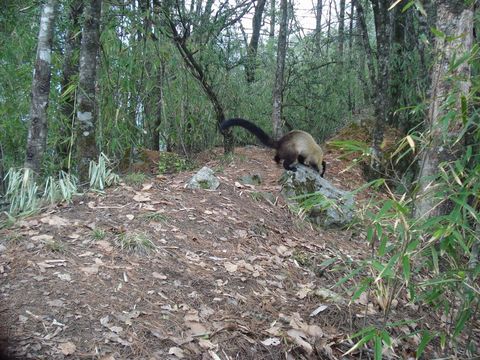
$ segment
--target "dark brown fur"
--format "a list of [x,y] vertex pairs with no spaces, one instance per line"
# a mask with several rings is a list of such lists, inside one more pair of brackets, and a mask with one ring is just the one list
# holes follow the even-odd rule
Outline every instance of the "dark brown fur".
[[236,118],[223,122],[220,126],[221,131],[233,126],[239,126],[244,128],[253,134],[266,146],[276,149],[274,160],[278,163],[283,159],[283,167],[287,170],[296,171],[296,167],[291,166],[296,162],[309,166],[319,172],[322,165],[322,171],[320,175],[323,177],[326,169],[326,164],[323,158],[323,152],[321,148],[309,133],[299,130],[292,130],[277,141],[274,140],[259,127],[247,120]]

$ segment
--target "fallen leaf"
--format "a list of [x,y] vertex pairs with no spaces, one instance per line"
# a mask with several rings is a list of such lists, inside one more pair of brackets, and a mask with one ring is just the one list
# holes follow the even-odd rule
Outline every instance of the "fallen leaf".
[[245,230],[241,229],[237,230],[235,230],[234,233],[235,233],[237,237],[242,238],[242,239],[247,238],[248,234],[249,233]]
[[324,288],[320,288],[316,290],[315,291],[315,295],[316,295],[321,299],[325,301],[341,304],[345,303],[345,299],[341,296],[334,292],[328,289]]
[[42,223],[54,226],[65,226],[69,224],[70,222],[69,220],[62,218],[56,215],[52,215],[41,218],[40,220]]
[[185,324],[187,326],[190,328],[190,335],[193,336],[199,336],[204,335],[208,333],[208,331],[205,326],[197,322],[192,322],[186,321]]
[[173,355],[181,359],[183,359],[185,357],[184,352],[181,348],[177,347],[171,347],[168,352],[168,354]]
[[166,280],[167,278],[167,276],[163,274],[155,272],[153,272],[152,275],[154,278],[161,280]]
[[144,185],[143,183],[142,191],[146,191],[150,190],[153,186],[153,183],[145,183]]
[[362,305],[367,305],[368,303],[368,294],[367,292],[363,292],[358,299],[355,300],[354,303]]
[[30,239],[33,241],[49,241],[53,240],[53,236],[45,234],[40,234],[42,235],[32,236]]
[[85,267],[81,267],[80,270],[84,272],[87,275],[93,275],[97,274],[99,270],[99,266],[96,264],[94,265]]
[[221,360],[221,358],[215,353],[211,350],[208,351],[208,352],[210,356],[211,356],[213,360]]
[[106,333],[105,336],[106,339],[112,341],[119,343],[122,345],[127,346],[131,346],[132,344],[132,343],[128,341],[123,339],[118,335],[112,332],[108,333]]
[[151,201],[149,194],[147,194],[137,193],[137,194],[133,196],[133,200],[137,202],[146,202]]
[[265,331],[268,333],[275,336],[280,336],[282,332],[281,329],[281,327],[276,325],[274,325]]
[[229,262],[225,262],[224,265],[225,268],[228,272],[233,273],[237,271],[238,267],[237,265]]
[[[116,318],[121,321],[128,325],[132,325],[132,319],[136,318],[140,316],[140,311],[136,310],[133,310],[133,311],[116,315]],[[110,329],[110,330],[114,331],[111,329]]]
[[192,309],[188,311],[184,317],[184,321],[190,321],[199,322],[200,320],[199,316],[198,315],[198,311],[193,309]]
[[283,245],[279,245],[276,249],[277,253],[281,256],[283,257],[287,257],[292,255],[292,250],[287,247],[288,246]]
[[105,240],[99,240],[95,242],[96,245],[102,249],[107,252],[111,252],[113,249],[113,248],[109,241]]
[[310,314],[310,317],[312,317],[327,309],[328,307],[327,305],[323,305],[323,304],[319,306]]
[[312,346],[304,339],[306,339],[306,335],[303,331],[296,329],[291,329],[287,331],[287,335],[298,345],[304,349],[308,354],[311,354],[313,350]]
[[305,286],[301,288],[296,294],[299,299],[304,299],[312,290],[312,289],[306,286]]
[[199,346],[204,349],[213,349],[217,346],[210,341],[206,339],[200,338],[199,339]]
[[58,347],[60,351],[61,351],[63,355],[70,355],[74,353],[76,349],[76,345],[71,342],[67,342],[60,344]]
[[101,357],[100,360],[116,360],[113,354],[108,354],[106,355]]
[[260,342],[264,345],[267,346],[276,346],[280,345],[281,342],[279,338],[275,337],[270,337],[272,338],[268,338]]
[[62,307],[64,306],[64,302],[61,300],[59,299],[55,299],[57,300],[48,301],[47,304],[53,307]]

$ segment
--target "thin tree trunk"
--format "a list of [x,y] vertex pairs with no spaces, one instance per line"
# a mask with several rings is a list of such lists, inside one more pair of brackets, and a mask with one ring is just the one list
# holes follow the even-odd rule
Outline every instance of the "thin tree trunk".
[[339,44],[338,47],[340,63],[343,64],[344,42],[345,14],[345,0],[340,0],[339,24],[338,31],[338,40]]
[[332,4],[332,0],[329,1],[328,14],[327,26],[326,43],[326,53],[328,57],[331,38],[331,20]]
[[[353,33],[354,25],[353,27],[354,21],[353,22],[354,16],[354,3],[355,2],[351,1],[350,12],[349,32],[348,45],[348,64],[349,68],[352,68],[353,62]],[[355,100],[352,94],[352,89],[350,85],[348,88],[348,100],[349,110],[350,112],[354,112],[356,107]]]
[[363,7],[360,0],[352,0],[355,5],[357,12],[357,18],[359,29],[360,27],[361,36],[365,52],[366,52],[366,59],[369,72],[369,76],[371,84],[371,86],[375,86],[376,82],[376,74],[374,62],[374,56],[370,44],[368,32],[364,12]]
[[99,49],[101,5],[101,0],[89,0],[85,2],[84,13],[84,23],[83,28],[80,54],[79,77],[79,89],[77,95],[77,110],[76,114],[77,130],[77,152],[78,170],[79,178],[82,183],[88,181],[89,173],[88,175],[90,161],[98,161],[98,153],[95,136],[96,132],[97,112],[95,97],[95,87],[97,64],[97,57]]
[[259,0],[255,8],[254,16],[252,20],[252,36],[249,44],[247,50],[246,76],[247,82],[252,83],[255,79],[256,63],[256,59],[259,40],[261,27],[262,23],[262,17],[266,2],[266,0]]
[[53,26],[55,15],[56,0],[48,0],[43,6],[40,21],[36,59],[32,85],[32,92],[30,114],[30,121],[27,140],[26,155],[24,166],[32,170],[35,174],[39,174],[41,169],[43,155],[46,149],[47,129],[47,111],[49,100],[51,73],[51,56],[53,37]]
[[163,60],[160,60],[160,64],[157,75],[157,85],[158,97],[156,107],[156,114],[153,125],[152,134],[152,150],[160,150],[160,127],[164,111],[164,88],[165,68],[165,64]]
[[390,111],[390,105],[388,93],[389,87],[389,32],[388,34],[389,23],[388,8],[389,4],[388,0],[371,0],[373,9],[376,33],[377,51],[377,62],[378,72],[376,78],[376,93],[374,102],[375,112],[375,119],[372,137],[372,155],[371,168],[373,171],[372,177],[376,177],[383,172],[383,157],[382,144],[384,136],[384,129],[387,122]]
[[[422,153],[418,178],[418,195],[415,204],[415,210],[414,214],[416,218],[424,218],[444,214],[448,210],[446,206],[438,205],[446,199],[435,199],[435,178],[439,171],[439,164],[444,161],[452,161],[458,158],[464,149],[459,143],[452,145],[459,131],[460,127],[456,121],[450,121],[448,129],[444,130],[443,120],[446,114],[445,104],[453,93],[465,95],[469,92],[471,84],[470,77],[470,65],[466,61],[455,69],[450,72],[450,66],[454,58],[458,59],[473,47],[473,31],[474,17],[473,5],[467,6],[463,0],[453,1],[442,0],[437,2],[437,19],[436,28],[445,34],[445,38],[439,36],[435,40],[435,49],[437,57],[433,67],[432,74],[431,100],[426,124],[429,143]],[[460,104],[456,104],[455,108],[460,109]]]
[[139,86],[142,92],[141,102],[143,109],[143,127],[147,132],[146,137],[145,146],[152,150],[158,150],[159,146],[158,136],[155,135],[156,111],[156,105],[159,92],[150,90],[147,85],[150,78],[155,78],[156,76],[155,71],[150,54],[148,52],[148,40],[153,38],[153,24],[150,9],[150,0],[142,0],[138,2],[143,22],[143,31],[139,31],[138,41],[142,43],[142,49],[141,53],[143,62],[141,81]]
[[55,145],[60,158],[63,163],[62,167],[64,171],[70,171],[69,154],[71,150],[72,124],[72,120],[74,119],[75,93],[71,91],[70,87],[73,86],[74,80],[79,70],[78,54],[81,44],[80,19],[83,9],[83,0],[74,0],[70,5],[69,20],[69,24],[65,40],[64,62],[63,63],[61,85],[61,92],[62,96],[61,111],[63,115],[63,126],[59,129],[61,140]]
[[403,105],[404,94],[402,94],[402,85],[405,81],[404,77],[405,75],[402,70],[403,63],[395,60],[404,58],[408,50],[407,48],[410,44],[406,42],[405,32],[407,25],[408,17],[413,12],[402,12],[401,6],[398,6],[393,9],[392,14],[394,19],[392,23],[392,35],[390,41],[392,45],[392,56],[393,60],[391,66],[390,99],[390,104],[393,111],[391,118],[391,124],[401,129],[409,130],[405,125],[400,124],[401,120],[400,112],[394,111]]
[[323,0],[317,0],[315,11],[315,19],[316,17],[315,24],[315,36],[318,49],[319,47],[320,49],[322,23],[321,25],[322,18],[323,4]]
[[277,51],[277,60],[273,98],[273,111],[272,115],[273,133],[274,138],[277,139],[281,137],[283,133],[282,126],[282,114],[283,108],[282,103],[283,97],[284,75],[287,45],[288,5],[287,0],[281,0],[280,6],[281,12],[281,17]]
[[0,141],[0,195],[4,195],[5,193],[5,185],[4,178],[5,180],[4,161],[4,155],[2,143]]
[[[195,59],[194,54],[188,47],[186,39],[179,34],[176,26],[168,13],[167,15],[167,20],[169,24],[170,30],[173,36],[173,40],[186,65],[195,79],[199,82],[208,98],[212,104],[215,112],[218,125],[220,125],[225,119],[225,115],[223,107],[216,92],[208,80],[204,69],[199,62]],[[224,136],[224,149],[225,153],[229,153],[233,152],[234,146],[233,135],[231,131],[225,131]]]
[[274,38],[275,34],[276,13],[275,1],[276,0],[270,0],[270,25],[269,38],[272,39]]

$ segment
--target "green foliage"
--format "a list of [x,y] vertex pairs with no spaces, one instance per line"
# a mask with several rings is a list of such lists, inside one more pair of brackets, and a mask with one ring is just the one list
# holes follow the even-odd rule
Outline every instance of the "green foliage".
[[106,231],[100,228],[94,228],[92,231],[92,237],[96,240],[103,240],[106,236]]
[[5,196],[6,201],[10,204],[8,213],[12,216],[33,214],[39,209],[39,202],[37,194],[38,186],[30,169],[24,169],[16,170],[11,167],[6,176],[7,189]]
[[159,155],[160,155],[158,165],[158,169],[160,174],[171,173],[191,170],[196,166],[192,161],[181,156],[175,153],[165,152],[160,152]]
[[98,163],[91,161],[89,167],[90,189],[95,190],[103,191],[105,187],[107,187],[118,184],[120,179],[118,175],[113,172],[110,168],[110,162],[106,155],[102,153],[99,157]]
[[53,239],[49,239],[51,240],[47,240],[45,244],[45,247],[52,252],[64,252],[65,250],[65,244],[60,241]]
[[27,132],[27,120],[29,115],[33,62],[35,55],[38,26],[37,21],[31,21],[40,13],[34,10],[38,7],[32,7],[27,11],[19,11],[22,6],[21,2],[8,4],[2,3],[2,10],[0,14],[0,62],[0,118],[0,144],[4,151],[3,168],[20,167],[25,157],[25,148]]
[[129,252],[133,252],[138,254],[145,255],[156,248],[154,244],[146,233],[124,233],[117,238],[117,243],[121,249]]
[[152,212],[144,215],[142,215],[142,217],[145,221],[150,222],[148,221],[161,222],[166,223],[169,219],[170,218],[166,215],[162,213],[158,212]]
[[27,169],[22,169],[16,170],[11,168],[6,175],[5,180],[7,184],[7,190],[5,196],[6,201],[9,203],[9,216],[24,216],[32,214],[39,210],[43,203],[53,203],[61,201],[71,202],[72,198],[77,192],[77,180],[74,176],[60,171],[58,178],[48,177],[43,187],[43,194],[39,195],[39,186],[37,183],[37,179],[33,177],[31,170]]
[[[475,324],[469,320],[477,318],[480,305],[480,288],[479,284],[480,270],[480,153],[477,148],[480,141],[480,131],[477,112],[468,112],[474,105],[470,103],[480,88],[477,79],[473,79],[473,87],[467,96],[453,85],[442,107],[444,115],[440,120],[444,132],[435,136],[442,136],[445,147],[454,149],[459,143],[466,144],[458,157],[440,163],[438,172],[432,179],[430,196],[434,207],[442,207],[446,210],[435,216],[424,214],[418,218],[412,218],[411,214],[415,199],[415,192],[406,192],[400,195],[394,194],[383,181],[389,198],[372,202],[360,215],[366,225],[366,238],[375,251],[371,258],[364,261],[351,273],[343,278],[339,283],[344,283],[361,273],[366,274],[360,284],[351,289],[355,298],[366,292],[373,292],[384,310],[385,322],[380,326],[371,326],[353,336],[359,339],[349,353],[370,342],[377,355],[377,348],[387,346],[384,330],[390,326],[386,323],[390,315],[392,301],[400,295],[414,304],[424,306],[440,318],[449,319],[447,324],[427,327],[419,324],[418,329],[421,339],[417,349],[417,359],[426,353],[427,346],[432,347],[439,353],[462,353],[466,357],[479,356],[471,335]],[[403,139],[394,155],[401,159],[405,155],[430,146],[427,133],[409,135]],[[462,57],[463,61],[476,61],[477,51],[474,47],[468,55]],[[349,149],[364,152],[360,147],[350,143]],[[456,136],[451,136],[451,127],[456,127]],[[441,342],[431,342],[435,338],[439,338]]]
[[125,176],[124,179],[125,183],[132,185],[138,186],[143,184],[147,178],[146,174],[139,172],[133,172],[135,173],[130,173]]
[[43,196],[42,197],[47,200],[52,204],[59,201],[67,201],[67,204],[71,202],[73,197],[77,192],[78,179],[74,176],[68,173],[61,171],[57,180],[50,175],[47,179],[44,188]]

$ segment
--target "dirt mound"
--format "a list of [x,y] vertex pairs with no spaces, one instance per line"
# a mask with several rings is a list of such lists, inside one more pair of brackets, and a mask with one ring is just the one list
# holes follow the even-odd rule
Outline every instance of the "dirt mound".
[[[90,193],[75,199],[74,203],[49,209],[1,231],[4,247],[0,253],[0,294],[2,299],[1,318],[13,354],[20,358],[57,359],[69,358],[134,359],[283,359],[288,351],[298,358],[338,357],[351,346],[345,335],[364,325],[359,319],[362,308],[337,299],[330,304],[320,290],[331,288],[341,275],[332,271],[332,267],[363,259],[369,251],[363,237],[353,235],[351,231],[321,231],[304,222],[289,210],[279,195],[280,186],[276,183],[283,170],[275,165],[271,151],[256,147],[238,148],[232,161],[222,161],[220,149],[204,153],[196,160],[215,169],[221,183],[218,191],[188,190],[183,187],[193,172],[152,178],[140,187],[122,185],[107,190],[105,194]],[[327,168],[326,179],[343,189],[352,189],[363,182],[357,168],[341,173],[346,164],[329,152],[326,156]],[[243,185],[238,182],[239,176],[257,173],[263,181],[259,186]],[[275,200],[274,204],[257,195],[261,192],[270,192]]]

